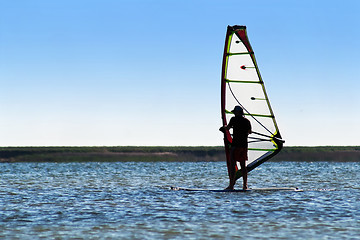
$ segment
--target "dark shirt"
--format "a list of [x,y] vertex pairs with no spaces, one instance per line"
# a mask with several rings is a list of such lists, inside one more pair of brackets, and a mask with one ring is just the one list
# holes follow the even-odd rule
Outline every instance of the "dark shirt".
[[233,137],[232,146],[239,147],[248,147],[248,143],[247,139],[249,131],[251,131],[251,126],[250,121],[242,116],[238,115],[240,116],[235,116],[231,118],[229,124],[227,125],[233,128]]

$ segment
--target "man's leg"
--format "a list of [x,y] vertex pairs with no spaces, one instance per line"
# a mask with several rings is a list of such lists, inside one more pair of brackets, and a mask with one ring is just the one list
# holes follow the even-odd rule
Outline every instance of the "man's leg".
[[246,164],[244,163],[246,163],[245,159],[244,161],[240,161],[241,170],[243,179],[243,188],[245,191],[248,187],[247,186],[247,173]]
[[231,149],[230,162],[229,180],[229,182],[230,180],[229,185],[226,189],[232,190],[234,189],[235,181],[236,183],[235,178],[235,174],[236,170],[235,165],[236,167],[236,162],[234,156],[234,149]]

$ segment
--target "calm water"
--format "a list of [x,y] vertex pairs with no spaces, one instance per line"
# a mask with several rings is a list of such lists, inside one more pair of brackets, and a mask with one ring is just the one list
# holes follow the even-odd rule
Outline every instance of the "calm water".
[[[124,163],[0,163],[0,239],[235,239],[360,239],[360,163],[321,163],[268,162],[249,174],[249,187],[302,187],[305,192],[254,192],[222,193],[170,191],[169,186],[180,186],[206,188],[223,188],[227,186],[227,175],[225,163],[221,162],[172,163],[164,162],[128,162]],[[318,191],[312,189],[335,189],[335,191]]]

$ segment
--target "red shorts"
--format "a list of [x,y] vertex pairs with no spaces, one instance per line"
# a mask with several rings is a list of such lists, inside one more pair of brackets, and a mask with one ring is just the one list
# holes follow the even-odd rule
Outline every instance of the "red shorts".
[[232,155],[234,160],[238,162],[246,161],[248,160],[248,156],[247,155],[248,149],[245,147],[235,147],[233,148],[232,149]]

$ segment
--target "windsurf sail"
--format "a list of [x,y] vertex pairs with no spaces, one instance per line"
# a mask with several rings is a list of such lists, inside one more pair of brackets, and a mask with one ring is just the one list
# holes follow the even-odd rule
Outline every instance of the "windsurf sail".
[[[254,53],[247,36],[246,26],[228,26],[227,31],[223,59],[221,83],[221,112],[223,125],[227,125],[233,115],[231,111],[236,105],[240,105],[243,109],[246,118],[250,120],[253,133],[248,136],[248,160],[246,163],[247,170],[250,171],[279,153],[282,148],[284,142],[281,137],[268,97],[266,93],[264,83],[262,79],[256,62]],[[232,134],[228,131],[224,131],[224,142],[228,169],[229,171],[230,151],[232,140]],[[241,178],[241,171],[236,171],[236,179]],[[239,163],[237,163],[236,170],[240,169]]]

